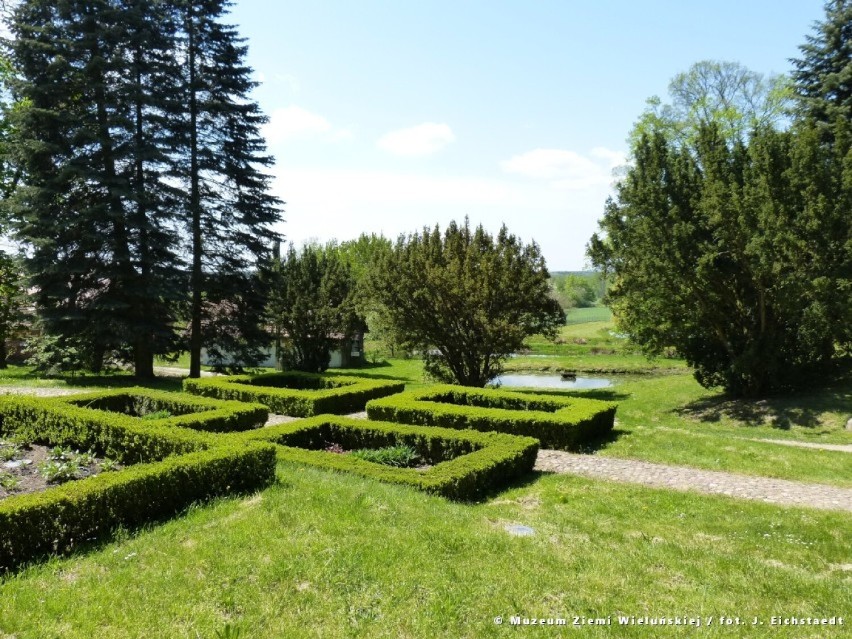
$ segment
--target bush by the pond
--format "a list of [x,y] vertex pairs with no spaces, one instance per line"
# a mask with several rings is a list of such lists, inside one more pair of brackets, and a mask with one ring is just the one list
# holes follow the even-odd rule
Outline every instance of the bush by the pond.
[[344,414],[363,410],[369,400],[402,392],[405,383],[329,374],[313,374],[293,371],[257,375],[241,375],[183,380],[184,390],[192,394],[228,400],[255,402],[265,405],[274,413],[301,417],[308,417],[320,414]]
[[548,396],[491,389],[478,389],[445,385],[418,391],[413,391],[371,401],[367,405],[368,416],[372,419],[419,425],[483,431],[493,431],[535,437],[546,448],[571,450],[580,448],[585,443],[603,437],[613,428],[616,404],[584,398]]
[[22,437],[47,444],[95,450],[137,465],[64,484],[41,492],[9,497],[0,502],[0,570],[8,569],[46,554],[66,552],[89,540],[105,536],[119,526],[130,527],[171,515],[196,501],[219,495],[249,491],[265,486],[274,479],[275,448],[260,442],[245,442],[142,421],[130,416],[83,408],[55,398],[8,396],[0,398],[0,435]]
[[[278,459],[349,472],[388,482],[404,484],[452,499],[469,500],[480,496],[532,470],[538,451],[538,443],[535,439],[502,434],[419,427],[361,420],[329,415],[315,417],[248,432],[229,435],[228,439],[239,441],[268,441],[278,444]],[[387,466],[351,456],[325,451],[329,444],[336,444],[347,450],[404,446],[414,450],[423,461],[432,466],[424,470]]]

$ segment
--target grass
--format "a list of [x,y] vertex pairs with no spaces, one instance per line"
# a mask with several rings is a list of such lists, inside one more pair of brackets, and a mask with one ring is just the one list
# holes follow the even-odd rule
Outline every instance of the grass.
[[[777,627],[770,625],[771,616],[848,616],[852,601],[848,540],[852,514],[775,506],[720,497],[661,490],[563,475],[540,474],[480,504],[455,504],[406,488],[281,462],[278,484],[257,495],[190,509],[185,515],[69,558],[55,559],[0,578],[0,638],[83,637],[216,637],[230,628],[244,637],[499,637],[517,634],[508,617],[612,617],[614,625],[581,629],[598,637],[700,636],[705,637],[842,637],[849,628],[834,626]],[[699,387],[681,361],[664,359],[668,374],[616,377],[616,386],[584,394],[619,401],[617,437],[598,446],[596,454],[846,486],[852,485],[852,455],[749,440],[784,439],[807,442],[852,443],[852,432],[843,429],[852,401],[852,379],[842,380],[832,387],[757,402],[737,401]],[[530,366],[580,365],[648,373],[653,367],[616,337],[598,309],[583,309],[589,321],[567,325],[553,354],[533,339],[533,353],[557,356],[526,359]],[[617,626],[618,614],[661,616],[688,615],[741,617],[748,630],[715,624],[691,630]],[[420,360],[395,359],[344,373],[405,381],[409,388],[426,387]],[[0,385],[39,385],[23,370],[0,372]],[[533,528],[532,537],[512,537],[505,529],[512,523]],[[86,378],[82,384],[122,385],[120,377]],[[591,348],[612,348],[612,354],[591,353]]]
[[[850,610],[848,535],[852,518],[847,514],[788,509],[716,497],[670,492],[546,474],[480,505],[461,505],[364,479],[281,464],[278,485],[249,498],[223,500],[152,529],[97,548],[87,554],[38,565],[0,581],[0,632],[19,638],[132,637],[212,637],[229,625],[251,638],[304,637],[503,637],[518,632],[507,623],[510,615],[530,616],[687,615],[757,617],[765,624],[749,628],[748,637],[840,637],[843,629],[829,627],[786,634],[769,625],[771,615],[838,615]],[[649,637],[645,627],[595,627],[595,637]],[[729,628],[713,624],[700,630],[703,637],[739,636]],[[504,527],[520,523],[536,530],[532,537],[512,537]],[[501,627],[492,622],[498,614],[507,620]]]
[[840,383],[835,387],[759,402],[725,400],[719,393],[703,389],[690,376],[679,375],[630,380],[616,386],[612,392],[620,396],[616,434],[618,438],[598,451],[603,455],[770,477],[852,487],[852,453],[784,446],[755,440],[778,439],[800,442],[831,444],[852,444],[852,432],[844,429],[852,399],[852,380]]
[[681,372],[688,369],[682,359],[660,358],[650,361],[643,355],[625,338],[617,333],[611,312],[605,307],[571,309],[567,314],[566,325],[561,328],[555,341],[548,340],[541,336],[534,336],[527,340],[528,350],[509,360],[506,366],[506,371],[519,372],[553,372],[565,370],[587,373],[644,373]]
[[582,324],[604,322],[611,322],[612,318],[612,312],[608,307],[600,306],[595,307],[581,308],[570,308],[566,314],[566,324],[570,325],[577,324]]

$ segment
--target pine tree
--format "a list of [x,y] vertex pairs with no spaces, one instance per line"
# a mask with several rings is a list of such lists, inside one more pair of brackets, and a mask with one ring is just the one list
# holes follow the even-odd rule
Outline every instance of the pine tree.
[[178,0],[184,35],[185,82],[182,94],[189,111],[186,128],[182,131],[180,172],[188,187],[187,207],[191,245],[190,377],[200,376],[200,355],[204,340],[202,332],[205,305],[220,303],[239,293],[238,287],[242,277],[268,259],[277,234],[271,228],[280,219],[279,200],[269,193],[269,176],[260,169],[273,163],[265,153],[265,145],[258,128],[267,120],[248,96],[255,84],[244,61],[247,50],[234,28],[221,22],[230,3],[220,0]]
[[791,61],[795,67],[793,74],[795,88],[801,103],[801,110],[808,118],[825,123],[841,120],[852,121],[852,0],[829,0],[825,6],[826,20],[815,24],[816,33],[806,37],[806,43],[800,46],[802,57]]

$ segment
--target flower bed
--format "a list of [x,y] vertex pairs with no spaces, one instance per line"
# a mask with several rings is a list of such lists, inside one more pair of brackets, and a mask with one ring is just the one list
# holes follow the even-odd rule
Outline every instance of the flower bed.
[[[532,470],[538,450],[538,443],[535,439],[495,433],[461,432],[449,429],[416,427],[327,415],[323,415],[299,421],[232,435],[228,439],[247,441],[266,441],[278,444],[278,459],[349,472],[384,481],[408,485],[458,501],[474,499]],[[423,462],[423,469],[395,467],[369,461],[354,455],[339,454],[340,450],[379,449],[403,445],[412,448]]]
[[233,401],[219,401],[186,393],[178,393],[140,388],[130,388],[59,397],[57,401],[84,408],[106,412],[112,416],[118,415],[136,420],[145,420],[162,428],[178,427],[213,432],[225,432],[251,429],[263,425],[268,417],[268,410],[262,404]]
[[33,441],[48,446],[65,446],[118,460],[128,466],[120,470],[73,481],[36,493],[10,496],[0,501],[0,570],[11,568],[45,554],[66,552],[89,540],[107,536],[117,527],[131,527],[170,516],[196,501],[219,495],[249,491],[265,486],[274,480],[275,448],[261,442],[233,440],[168,424],[169,419],[145,420],[134,416],[74,405],[81,397],[43,398],[21,396],[0,397],[0,438]]

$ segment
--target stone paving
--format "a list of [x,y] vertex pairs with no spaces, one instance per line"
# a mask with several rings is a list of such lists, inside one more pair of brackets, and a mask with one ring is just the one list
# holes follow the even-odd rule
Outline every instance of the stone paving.
[[270,413],[267,421],[264,425],[265,427],[276,425],[276,424],[287,423],[300,420],[300,418],[284,415]]
[[788,440],[768,439],[763,439],[755,438],[748,441],[762,442],[780,445],[823,450],[852,453],[852,444],[825,444],[809,442],[801,442]]
[[71,389],[59,387],[41,387],[23,386],[19,387],[11,386],[0,387],[0,394],[12,394],[31,395],[43,397],[71,395],[88,392],[86,389]]
[[639,484],[667,489],[725,495],[738,498],[756,500],[779,505],[801,506],[822,509],[852,511],[852,489],[793,481],[666,465],[641,461],[570,453],[562,451],[540,450],[535,467],[539,471],[573,474],[589,477]]

